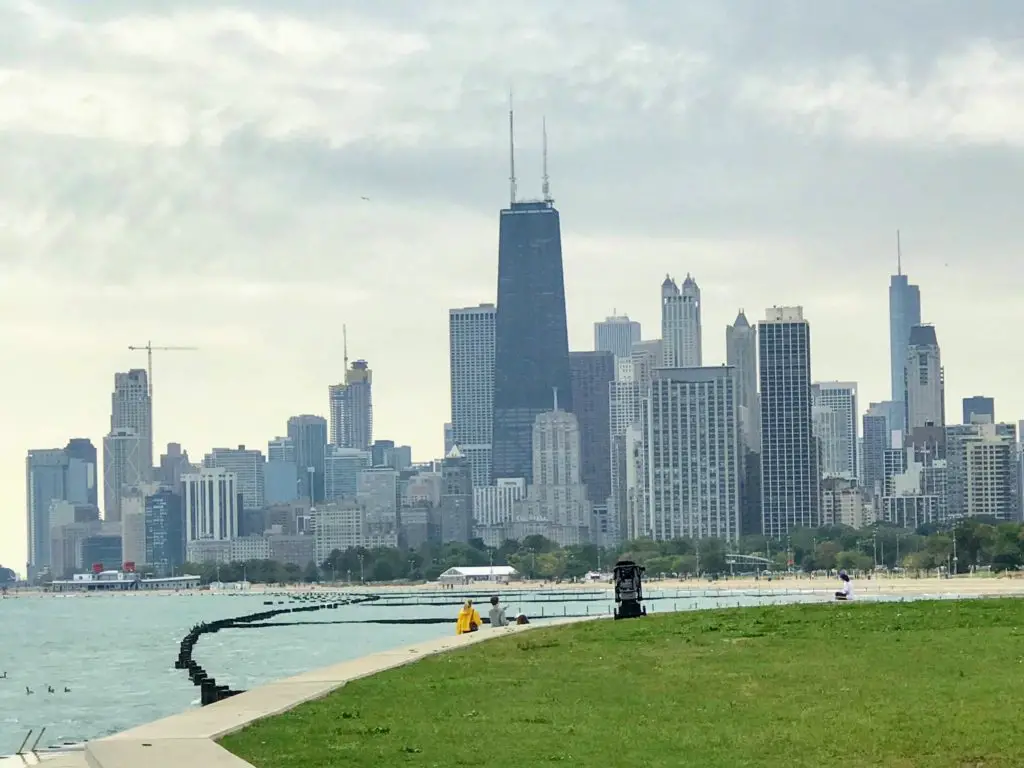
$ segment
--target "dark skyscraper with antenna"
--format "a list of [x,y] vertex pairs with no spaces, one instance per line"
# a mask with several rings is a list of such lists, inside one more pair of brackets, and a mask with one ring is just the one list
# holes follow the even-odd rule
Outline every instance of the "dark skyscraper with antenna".
[[495,340],[494,409],[492,443],[492,478],[523,478],[532,483],[532,438],[534,421],[538,414],[552,410],[553,389],[557,388],[559,404],[565,411],[573,412],[559,215],[551,199],[547,170],[546,124],[544,135],[542,199],[517,201],[515,167],[513,113],[509,111],[510,150],[510,206],[500,212],[499,257]]

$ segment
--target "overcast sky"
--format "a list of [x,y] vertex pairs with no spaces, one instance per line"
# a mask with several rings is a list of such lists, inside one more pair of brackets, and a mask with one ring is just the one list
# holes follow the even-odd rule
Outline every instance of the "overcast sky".
[[695,276],[703,291],[705,364],[724,361],[724,327],[743,306],[753,323],[772,304],[802,304],[811,324],[814,377],[859,381],[862,405],[888,397],[887,283],[895,264],[895,229],[903,230],[904,270],[921,286],[924,320],[935,323],[946,371],[948,415],[957,420],[963,395],[995,395],[998,419],[1024,418],[1020,325],[1024,188],[1024,15],[1017,0],[927,2],[923,0],[644,1],[340,0],[50,0],[0,3],[0,339],[4,371],[0,404],[0,562],[22,570],[25,559],[25,453],[30,448],[62,447],[72,435],[100,441],[108,428],[113,372],[146,363],[129,344],[197,345],[201,350],[155,357],[155,442],[181,441],[197,460],[213,446],[265,446],[293,413],[326,413],[327,386],[342,378],[341,325],[347,324],[351,357],[366,357],[374,372],[375,436],[412,444],[417,461],[439,455],[448,414],[447,308],[495,300],[498,209],[508,201],[507,98],[515,90],[520,191],[539,194],[541,118],[547,115],[552,189],[562,216],[570,339],[573,349],[592,348],[592,323],[617,309],[642,322],[646,339],[658,336],[659,286],[666,273]]

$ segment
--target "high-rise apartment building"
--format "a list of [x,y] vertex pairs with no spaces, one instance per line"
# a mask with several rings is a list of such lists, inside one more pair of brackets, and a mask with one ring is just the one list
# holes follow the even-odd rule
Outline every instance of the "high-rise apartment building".
[[400,518],[400,496],[399,473],[388,466],[363,469],[357,476],[357,500],[362,504],[366,514],[366,525],[367,547],[397,547],[399,542]]
[[133,428],[115,428],[103,439],[104,468],[103,480],[104,490],[104,520],[110,522],[120,522],[122,501],[132,487],[147,481],[146,446],[145,439]]
[[818,527],[820,522],[820,476],[817,450],[812,421],[810,335],[809,323],[804,319],[802,307],[775,307],[767,310],[766,319],[758,324],[761,410],[761,470],[762,528],[765,537],[782,538],[794,527]]
[[294,446],[300,498],[309,499],[314,503],[324,501],[324,461],[328,435],[327,421],[323,417],[307,414],[291,417],[287,424],[287,433]]
[[221,468],[235,474],[238,492],[242,495],[243,509],[261,509],[265,504],[265,476],[266,460],[262,452],[257,449],[248,449],[242,444],[235,449],[223,448],[215,448],[204,457],[203,466],[210,468]]
[[605,504],[611,492],[610,458],[610,386],[615,378],[615,355],[610,351],[570,352],[570,375],[572,387],[572,400],[580,430],[581,470],[582,481],[587,487],[590,501]]
[[945,427],[944,377],[939,346],[934,327],[929,325],[916,325],[910,330],[904,376],[905,386],[903,401],[905,405],[905,415],[903,423],[907,433],[918,427],[930,426]]
[[812,388],[812,418],[815,436],[819,443],[820,469],[822,477],[839,477],[854,480],[858,477],[857,454],[858,424],[857,383],[833,381],[813,383]]
[[[921,300],[919,287],[909,283],[908,277],[902,273],[899,262],[897,274],[890,277],[889,297],[890,349],[891,367],[891,401],[905,404],[905,386],[904,371],[907,359],[911,328],[921,325]],[[905,429],[905,408],[897,409],[898,417],[893,429]]]
[[215,540],[222,541],[234,539],[239,535],[240,521],[239,494],[236,476],[224,469],[203,467],[196,473],[190,473],[182,476],[182,503],[185,522],[185,541]]
[[732,325],[726,326],[726,364],[734,369],[737,382],[737,405],[739,409],[739,421],[746,451],[760,452],[760,417],[759,413],[756,328],[751,326],[742,308]]
[[678,538],[717,538],[736,541],[740,534],[740,493],[742,469],[742,454],[737,415],[735,368],[723,367],[656,369],[645,406],[642,424],[646,465],[647,516],[640,534],[662,541]]
[[617,358],[626,358],[630,356],[633,349],[633,345],[641,341],[641,326],[639,322],[631,320],[627,315],[620,316],[614,315],[608,317],[603,321],[594,323],[594,350],[600,352],[610,352]]
[[51,509],[54,504],[64,501],[85,503],[87,493],[84,486],[76,491],[72,489],[69,469],[71,460],[63,449],[29,450],[26,460],[26,476],[28,577],[32,581],[50,566],[51,536]]
[[64,450],[71,462],[78,461],[77,465],[72,462],[71,467],[80,466],[80,471],[84,473],[84,479],[86,490],[86,503],[98,507],[98,477],[97,450],[89,438],[71,438]]
[[489,485],[491,480],[492,433],[494,417],[495,333],[497,309],[492,303],[476,306],[449,310],[449,337],[452,445],[446,445],[445,456],[457,445],[460,453],[472,466],[474,487]]
[[662,317],[662,367],[669,368],[700,367],[702,363],[701,298],[699,287],[688,272],[681,286],[677,285],[674,279],[667,275],[661,289]]
[[863,464],[859,469],[859,478],[861,486],[870,497],[880,497],[884,489],[884,452],[891,448],[892,442],[891,416],[894,410],[899,410],[903,405],[890,401],[886,401],[879,403],[871,403],[863,417]]
[[345,383],[329,386],[329,412],[331,420],[330,444],[367,451],[373,440],[372,372],[365,360],[355,360],[346,372]]
[[559,214],[548,194],[541,201],[516,201],[514,193],[510,205],[500,215],[498,283],[495,328],[495,360],[492,443],[492,479],[523,477],[533,482],[532,437],[536,416],[550,410],[552,388],[557,388],[565,411],[572,411],[564,282]]
[[[948,468],[948,484],[946,504],[947,516],[951,519],[982,515],[998,516],[1002,519],[1017,519],[1019,504],[1018,474],[1012,471],[1018,434],[1014,423],[998,423],[976,422],[971,424],[946,426],[944,432],[946,464]],[[1011,469],[1004,467],[1008,462]]]
[[110,428],[112,433],[122,429],[131,429],[137,433],[141,441],[139,459],[139,463],[143,481],[148,481],[151,476],[153,464],[152,406],[150,396],[147,372],[143,369],[133,369],[126,372],[115,373],[115,384],[111,399],[112,404]]
[[962,402],[963,408],[963,424],[980,423],[995,423],[994,412],[994,398],[979,395],[970,397],[964,398]]

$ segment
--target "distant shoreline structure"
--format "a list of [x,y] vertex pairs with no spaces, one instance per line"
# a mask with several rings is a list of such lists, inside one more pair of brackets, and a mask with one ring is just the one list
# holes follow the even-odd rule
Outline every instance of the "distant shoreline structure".
[[64,592],[90,592],[145,591],[177,591],[198,589],[200,582],[200,576],[190,575],[155,578],[144,578],[135,573],[111,570],[90,573],[74,574],[73,579],[54,580],[49,586],[47,591],[55,593]]

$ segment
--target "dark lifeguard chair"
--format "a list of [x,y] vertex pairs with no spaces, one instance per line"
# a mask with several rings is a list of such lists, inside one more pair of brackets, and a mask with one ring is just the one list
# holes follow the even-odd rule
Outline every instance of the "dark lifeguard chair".
[[643,600],[642,585],[642,575],[645,571],[644,567],[626,559],[616,562],[613,572],[615,588],[615,600],[617,607],[614,612],[614,620],[640,617],[646,615],[646,608],[640,604]]

